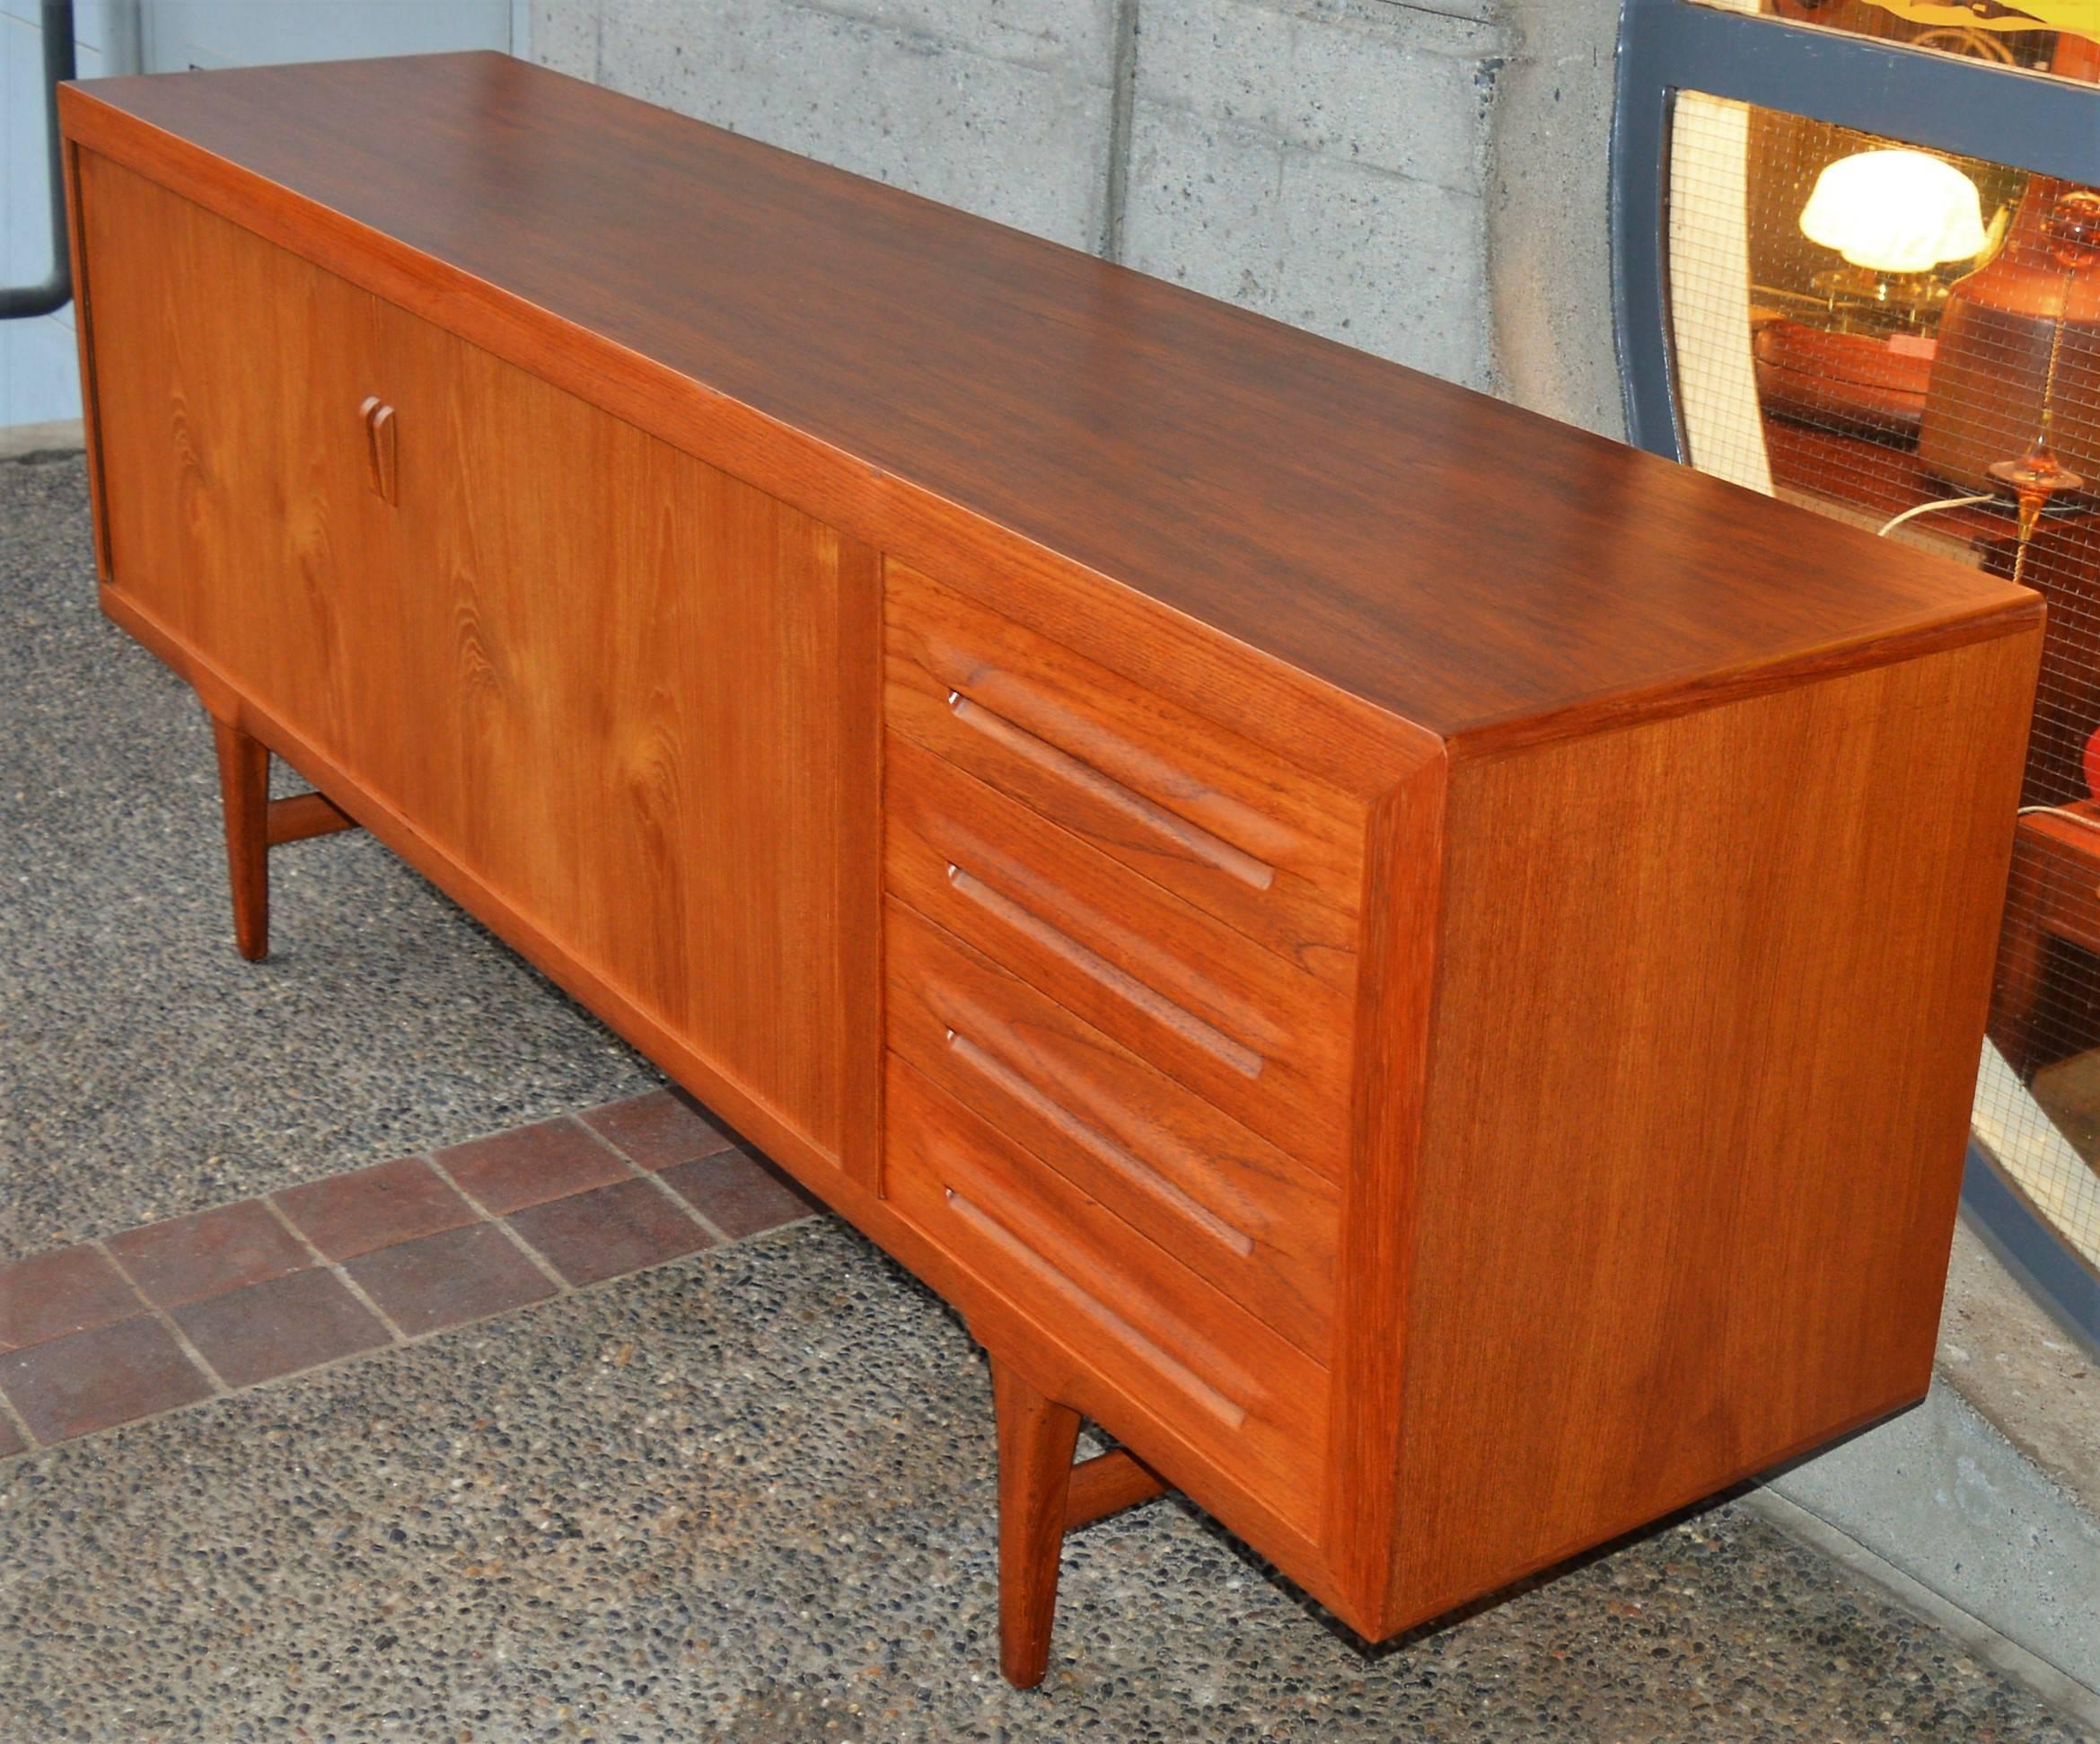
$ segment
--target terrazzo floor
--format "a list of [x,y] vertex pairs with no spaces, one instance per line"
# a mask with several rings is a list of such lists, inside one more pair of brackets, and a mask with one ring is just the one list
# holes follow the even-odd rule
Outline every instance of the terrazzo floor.
[[1231,1541],[1171,1501],[1087,1528],[1068,1550],[1051,1674],[1041,1692],[1014,1693],[997,1678],[989,1387],[962,1330],[934,1300],[837,1223],[819,1219],[403,1351],[233,1396],[14,1463],[0,1488],[0,1737],[30,1740],[1964,1740],[1971,1744],[2058,1744],[2073,1737],[2030,1698],[1735,1507],[1721,1508],[1397,1650],[1366,1655]]
[[[2027,1693],[1733,1504],[1708,1511],[1444,1627],[1368,1653],[1235,1543],[1172,1499],[1089,1528],[1071,1544],[1050,1680],[1020,1695],[995,1675],[993,1457],[986,1376],[959,1325],[938,1302],[843,1226],[816,1218],[479,1324],[30,1454],[0,1467],[0,1741],[54,1740],[1964,1740],[2063,1744],[2078,1736]],[[280,856],[279,956],[258,971],[228,947],[208,740],[188,692],[94,614],[80,462],[0,463],[0,1259],[47,1248],[648,1088],[655,1074],[372,842],[340,837]]]

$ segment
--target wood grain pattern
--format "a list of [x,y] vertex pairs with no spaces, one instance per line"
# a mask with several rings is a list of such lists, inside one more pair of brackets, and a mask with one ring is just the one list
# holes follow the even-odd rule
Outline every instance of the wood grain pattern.
[[259,962],[268,955],[269,919],[268,869],[269,753],[267,747],[229,721],[214,718],[213,728],[221,782],[223,818],[236,946],[242,957]]
[[2040,637],[2030,634],[1574,744],[1453,768],[1437,1005],[1419,1163],[1387,1628],[1397,1628],[1662,1513],[1923,1395],[1929,1376]]
[[883,854],[883,663],[882,560],[877,551],[859,540],[842,537],[838,550],[835,707],[839,777],[837,848],[832,870],[831,899],[837,920],[841,1129],[838,1148],[840,1164],[860,1185],[882,1192],[886,982],[883,954],[884,896],[880,871]]
[[1339,1176],[1348,1160],[1351,1003],[1347,996],[1226,927],[917,746],[896,740],[887,753],[885,878],[892,892],[1214,1105],[1320,1171]]
[[[1318,1464],[1328,1408],[1325,1373],[1300,1352],[893,1057],[887,1087],[890,1200],[901,1215],[1015,1304],[1041,1333],[1079,1339],[1092,1366],[1140,1418],[1164,1423],[1231,1484],[1259,1494],[1286,1520],[1308,1532],[1320,1518]],[[1153,1434],[1129,1438],[1141,1449],[1158,1444]]]
[[134,162],[378,292],[700,453],[762,489],[939,574],[948,551],[976,570],[995,547],[956,538],[960,526],[1002,528],[1341,691],[1439,734],[1562,731],[1901,652],[1907,639],[1990,634],[1990,619],[2031,607],[2019,591],[1252,314],[501,56],[460,55],[98,82],[63,93],[70,136]]
[[1010,1360],[1022,1354],[1038,1383],[1127,1443],[1145,1447],[1145,1462],[1197,1505],[1231,1522],[1303,1588],[1359,1630],[1372,1622],[1335,1581],[1315,1537],[1270,1507],[1267,1497],[1226,1473],[1131,1388],[1115,1384],[1094,1366],[1068,1322],[1045,1326],[1008,1295],[1003,1276],[983,1277],[883,1198],[711,1059],[599,977],[586,963],[466,873],[402,815],[264,709],[244,700],[224,672],[119,590],[104,586],[100,600],[106,613],[206,697],[225,699],[244,727],[354,811],[361,824],[630,1044],[664,1069],[960,1309],[980,1342]]
[[992,1366],[999,1469],[1000,1660],[1002,1675],[1015,1687],[1034,1688],[1045,1675],[1052,1630],[1076,1440],[1080,1423],[1078,1413],[1040,1394],[1012,1365],[995,1358]]
[[886,568],[889,727],[915,741],[1344,992],[1352,986],[1366,806],[1352,796],[1331,791],[1270,748],[1172,704],[1144,687],[892,561]]
[[[65,95],[106,610],[192,682],[221,727],[243,945],[259,940],[264,844],[355,816],[956,1303],[1009,1382],[1018,1519],[1006,1581],[1010,1671],[1040,1675],[1063,1526],[1167,1483],[1220,1517],[1360,1632],[1381,1637],[1902,1403],[1925,1379],[2040,623],[2032,597],[1099,263],[498,58],[461,57],[121,83]],[[1066,1430],[1084,1415],[1130,1451],[1076,1479]],[[326,796],[275,814],[259,797],[274,752]]]
[[374,369],[376,306],[373,298],[88,153],[79,158],[78,188],[96,286],[93,316],[97,417],[110,573],[141,605],[186,639],[210,649],[242,693],[338,753],[354,735],[343,655],[345,599],[391,564],[391,528],[365,482],[365,444],[360,407]]
[[[1435,946],[1446,863],[1447,760],[1441,755],[1411,770],[1375,808],[1365,865],[1366,924],[1359,959],[1358,1044],[1349,1093],[1356,1141],[1340,1221],[1336,1294],[1348,1307],[1332,1340],[1333,1409],[1328,1453],[1329,1480],[1322,1537],[1336,1580],[1349,1596],[1351,1623],[1374,1638],[1385,1633],[1393,1545],[1405,1522],[1397,1519],[1401,1443],[1415,1431],[1401,1399],[1412,1326],[1410,1303],[1421,1178],[1419,1158],[1440,958]],[[1485,1384],[1513,1384],[1499,1374]]]
[[91,521],[98,583],[107,583],[110,573],[105,484],[100,439],[99,405],[92,331],[92,293],[87,235],[81,201],[81,150],[75,140],[62,134],[58,143],[66,191],[67,226],[66,242],[74,295],[75,327],[82,403],[85,460],[91,499]]
[[356,828],[356,822],[324,795],[309,792],[270,800],[266,812],[266,834],[268,846],[276,846]]
[[1327,1180],[925,918],[893,903],[887,928],[890,1044],[926,1076],[1324,1365],[1335,1294],[1334,1270],[1339,1194]]
[[[390,307],[89,154],[83,198],[101,282],[96,320],[103,449],[111,472],[112,584],[187,641],[209,649],[238,690],[355,773],[467,872],[836,1155],[872,1175],[879,1054],[880,967],[866,933],[878,912],[875,559],[864,547],[409,314]],[[395,501],[371,489],[368,399],[393,410]]]
[[1077,1463],[1073,1467],[1068,1489],[1064,1524],[1068,1531],[1160,1496],[1167,1487],[1158,1475],[1120,1447]]
[[402,425],[399,594],[362,621],[385,639],[355,657],[413,724],[408,732],[370,733],[374,781],[469,868],[584,955],[837,1154],[874,1111],[844,1106],[849,1044],[879,1045],[861,1022],[849,1026],[843,975],[842,818],[876,805],[873,768],[848,763],[839,534],[412,317],[385,308],[381,322],[390,392]]

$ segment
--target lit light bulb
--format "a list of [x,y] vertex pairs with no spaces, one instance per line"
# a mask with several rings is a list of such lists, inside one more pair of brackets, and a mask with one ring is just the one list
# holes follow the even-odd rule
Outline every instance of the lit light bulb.
[[1798,223],[1808,239],[1839,252],[1849,264],[1893,275],[1925,272],[1941,262],[1971,259],[1986,246],[1978,189],[1969,177],[1943,159],[1918,151],[1894,148],[1867,151],[1838,160],[1823,168]]

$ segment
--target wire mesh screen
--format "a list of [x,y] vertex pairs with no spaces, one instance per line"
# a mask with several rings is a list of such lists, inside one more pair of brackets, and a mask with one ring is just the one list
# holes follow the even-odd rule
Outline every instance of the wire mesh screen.
[[2050,617],[1990,1017],[1976,1091],[1973,1129],[2017,1186],[2088,1264],[2100,1270],[2100,192],[1996,163],[1956,157],[1695,92],[1680,92],[1673,116],[1669,211],[1671,319],[1687,458],[1700,469],[2036,588],[2048,598]]
[[2010,67],[2090,81],[2092,66],[2100,57],[2100,0],[1700,0],[1700,4],[1784,19],[1801,24],[1990,62]]

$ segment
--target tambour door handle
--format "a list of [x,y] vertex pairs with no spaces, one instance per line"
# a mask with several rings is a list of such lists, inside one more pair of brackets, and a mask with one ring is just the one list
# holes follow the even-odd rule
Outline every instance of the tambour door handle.
[[363,401],[360,410],[367,437],[368,476],[371,488],[389,504],[398,503],[397,435],[394,409],[373,394]]

